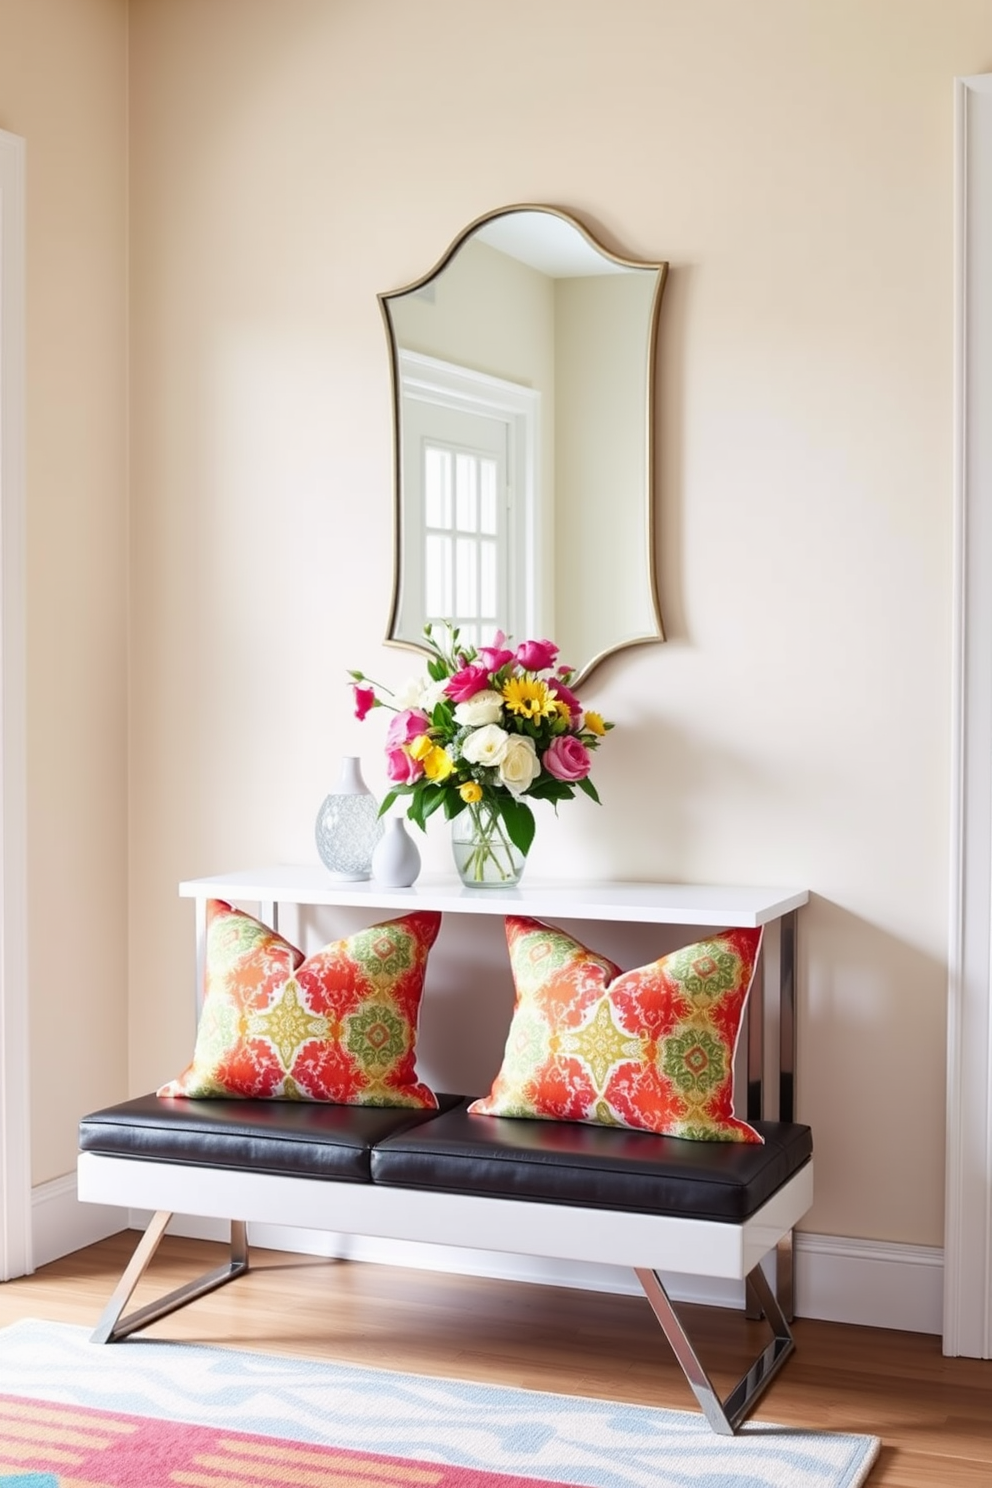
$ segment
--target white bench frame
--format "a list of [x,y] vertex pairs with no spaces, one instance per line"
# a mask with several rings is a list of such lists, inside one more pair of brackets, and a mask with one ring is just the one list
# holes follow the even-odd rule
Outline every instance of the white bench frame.
[[[765,1280],[760,1261],[790,1239],[792,1229],[812,1203],[813,1173],[810,1161],[746,1221],[734,1223],[517,1200],[153,1161],[83,1152],[78,1161],[79,1196],[83,1201],[151,1209],[155,1214],[94,1333],[93,1342],[115,1342],[248,1270],[247,1222],[269,1222],[275,1214],[283,1224],[347,1234],[428,1242],[566,1260],[618,1264],[634,1269],[712,1427],[722,1434],[732,1434],[794,1348],[784,1311]],[[727,1398],[721,1401],[676,1314],[660,1276],[663,1271],[745,1281],[753,1305],[768,1319],[774,1338]],[[233,1220],[230,1262],[140,1310],[125,1316],[124,1309],[157,1248],[172,1213]]]

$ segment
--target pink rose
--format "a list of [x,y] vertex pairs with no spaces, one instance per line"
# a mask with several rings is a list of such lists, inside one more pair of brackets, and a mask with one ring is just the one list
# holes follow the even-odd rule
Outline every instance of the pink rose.
[[592,763],[590,753],[582,742],[573,735],[564,734],[555,737],[549,745],[542,758],[543,767],[558,780],[565,782],[574,782],[585,778],[589,773]]
[[506,638],[502,631],[498,630],[494,635],[492,646],[480,648],[478,652],[477,663],[482,665],[488,673],[495,673],[503,667],[514,660],[514,653],[504,647]]
[[540,672],[554,667],[559,648],[552,641],[545,640],[528,640],[517,647],[516,660],[525,671]]
[[582,705],[577,696],[561,680],[554,680],[550,685],[556,697],[567,705],[570,711],[573,726],[577,726],[582,714]]
[[477,693],[489,687],[489,674],[485,667],[478,664],[465,665],[448,680],[445,689],[446,693],[456,702],[466,702]]
[[387,754],[390,748],[396,748],[409,742],[427,732],[431,722],[423,711],[416,709],[406,709],[396,714],[389,724],[386,736]]
[[375,693],[371,687],[363,687],[355,685],[354,689],[355,703],[355,717],[361,722],[376,705]]
[[386,773],[390,781],[395,784],[412,784],[423,775],[423,764],[415,759],[402,747],[386,748]]

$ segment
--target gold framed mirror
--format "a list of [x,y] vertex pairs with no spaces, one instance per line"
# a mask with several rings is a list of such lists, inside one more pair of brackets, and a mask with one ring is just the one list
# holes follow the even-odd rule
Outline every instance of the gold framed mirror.
[[396,566],[387,642],[419,649],[426,622],[453,621],[472,644],[487,643],[498,628],[518,642],[533,637],[554,639],[579,681],[605,656],[627,646],[664,639],[655,575],[653,414],[657,328],[668,264],[632,261],[608,251],[571,214],[549,206],[519,205],[493,211],[472,222],[421,280],[378,297],[389,339],[393,388]]

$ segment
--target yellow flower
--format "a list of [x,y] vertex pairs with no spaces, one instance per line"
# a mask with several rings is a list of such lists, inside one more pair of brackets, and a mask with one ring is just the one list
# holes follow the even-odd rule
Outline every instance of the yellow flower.
[[482,787],[475,781],[470,780],[460,784],[458,789],[461,799],[468,804],[473,804],[481,800],[483,794]]
[[556,696],[555,699],[555,709],[560,719],[564,720],[566,723],[570,723],[572,715],[569,704]]
[[447,751],[439,746],[432,746],[430,750],[423,758],[424,771],[427,778],[436,783],[442,782],[453,772],[454,764]]
[[510,677],[503,686],[502,693],[509,711],[530,719],[550,717],[557,712],[557,699],[545,682],[537,678],[526,675],[521,677]]
[[426,734],[422,734],[411,741],[407,746],[408,752],[413,759],[424,762],[435,747],[431,738]]
[[588,731],[598,736],[605,736],[606,730],[604,719],[598,712],[589,711],[584,714],[583,726]]

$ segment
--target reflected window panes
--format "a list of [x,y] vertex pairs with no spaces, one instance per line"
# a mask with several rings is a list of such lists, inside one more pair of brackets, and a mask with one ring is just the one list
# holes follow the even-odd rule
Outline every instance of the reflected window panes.
[[479,452],[452,449],[425,440],[423,446],[424,532],[424,592],[427,620],[439,623],[452,619],[468,642],[478,645],[501,624],[501,576],[508,568],[505,553],[499,552],[506,539],[506,524],[499,521],[499,462]]
[[425,444],[424,463],[425,522],[427,528],[448,530],[451,525],[451,451]]
[[456,500],[457,522],[459,530],[474,533],[477,529],[477,473],[478,463],[475,457],[461,452],[456,457]]
[[493,461],[483,461],[480,465],[480,530],[487,535],[495,535],[497,530],[496,479],[496,467]]
[[450,537],[434,533],[427,533],[425,541],[425,590],[428,615],[432,618],[444,616],[453,610],[452,557],[452,545]]

